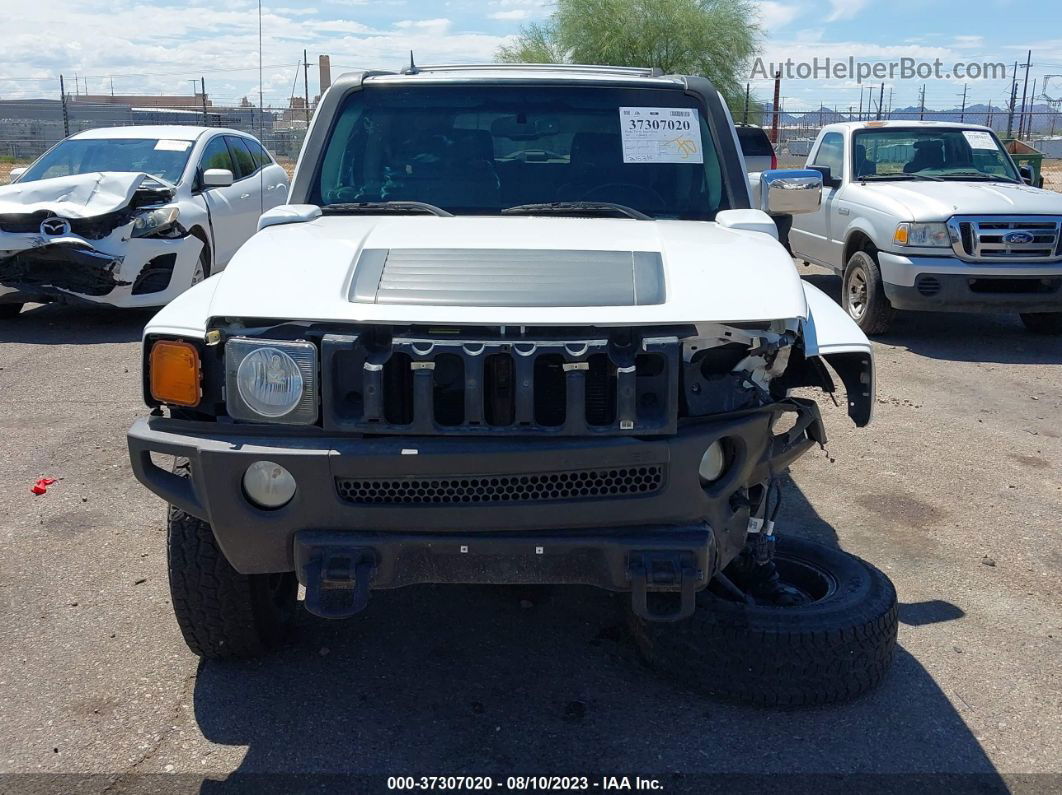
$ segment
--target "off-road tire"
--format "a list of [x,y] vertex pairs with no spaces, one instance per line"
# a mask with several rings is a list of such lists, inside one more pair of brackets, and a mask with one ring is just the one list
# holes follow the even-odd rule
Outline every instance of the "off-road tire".
[[[213,531],[209,524],[172,505],[168,509],[168,568],[171,597],[175,615],[187,645],[195,654],[208,659],[257,656],[276,646],[286,634],[296,605],[297,582],[293,573],[246,575],[238,573],[229,563],[217,545]],[[189,462],[178,459],[173,471],[187,477]]]
[[16,317],[21,311],[24,305],[23,303],[4,303],[0,305],[0,319],[8,319]]
[[793,607],[746,605],[703,590],[698,596],[698,606],[691,618],[677,623],[647,622],[629,613],[632,632],[643,658],[653,669],[681,684],[723,699],[768,707],[810,706],[846,701],[868,691],[882,680],[894,657],[898,623],[896,592],[890,580],[875,567],[848,553],[794,537],[778,537],[775,558],[805,561],[830,574],[836,582],[833,592],[813,604]]
[[1020,318],[1027,329],[1032,332],[1039,334],[1055,335],[1062,334],[1062,312],[1047,312],[1045,313],[1021,313]]
[[[878,263],[869,252],[860,250],[852,254],[847,263],[842,279],[841,303],[846,312],[866,335],[886,333],[894,318],[895,311],[884,292],[884,286]],[[854,292],[858,292],[860,278],[862,282],[864,299],[861,305],[854,300]]]

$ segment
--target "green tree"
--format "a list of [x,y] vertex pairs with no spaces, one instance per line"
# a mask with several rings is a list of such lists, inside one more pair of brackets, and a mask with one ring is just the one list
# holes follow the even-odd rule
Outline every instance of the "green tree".
[[524,27],[513,44],[500,47],[495,57],[498,61],[516,63],[574,63],[658,67],[666,73],[702,75],[712,80],[737,114],[743,106],[747,67],[758,46],[761,32],[757,23],[754,4],[749,0],[557,0],[555,11],[546,21]]

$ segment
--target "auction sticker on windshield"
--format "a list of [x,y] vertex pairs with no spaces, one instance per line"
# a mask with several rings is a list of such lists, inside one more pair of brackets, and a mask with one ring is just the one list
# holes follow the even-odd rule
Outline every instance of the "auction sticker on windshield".
[[686,108],[619,107],[624,163],[703,163],[699,118],[697,108]]
[[964,130],[963,134],[972,149],[987,150],[996,150],[995,140],[988,132]]

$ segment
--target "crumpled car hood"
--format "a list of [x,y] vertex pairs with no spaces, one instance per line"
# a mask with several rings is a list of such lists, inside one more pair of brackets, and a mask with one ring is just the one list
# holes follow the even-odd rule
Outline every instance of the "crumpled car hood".
[[851,187],[860,189],[852,198],[856,202],[873,206],[891,203],[894,211],[911,221],[943,221],[955,214],[972,215],[1062,215],[1062,194],[1034,188],[1028,185],[1000,182],[962,182],[949,180],[944,182],[914,181],[871,183],[864,185],[853,183]]
[[129,206],[138,190],[147,185],[174,190],[174,185],[142,172],[94,172],[83,174],[45,179],[0,186],[0,214],[31,214],[43,210],[68,219],[86,218],[111,213]]
[[[753,321],[806,318],[807,308],[801,282],[790,257],[778,243],[764,234],[724,228],[709,222],[529,217],[325,216],[311,222],[267,227],[245,244],[218,278],[209,309],[210,317],[275,318],[376,323],[431,323],[499,325],[602,325]],[[516,259],[546,252],[638,252],[652,256],[662,263],[662,288],[648,301],[618,300],[614,303],[533,302],[486,305],[479,299],[463,302],[453,295],[437,302],[421,293],[416,300],[358,300],[358,292],[375,295],[358,277],[358,269],[367,266],[363,251],[488,251],[493,262],[510,250]],[[449,256],[431,267],[432,284],[440,284],[449,270],[455,283],[474,289],[467,281],[470,264]],[[493,280],[482,269],[484,258],[472,258],[485,287],[506,279],[503,271]]]

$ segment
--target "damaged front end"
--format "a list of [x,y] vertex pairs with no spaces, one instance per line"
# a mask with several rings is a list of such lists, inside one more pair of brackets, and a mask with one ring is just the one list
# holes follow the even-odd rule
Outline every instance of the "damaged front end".
[[176,194],[173,186],[142,174],[121,176],[117,187],[130,182],[124,194],[104,179],[108,175],[84,175],[96,179],[102,187],[90,198],[74,203],[68,182],[73,178],[40,181],[62,183],[54,188],[56,198],[48,202],[45,189],[36,186],[31,197],[39,200],[20,207],[9,196],[0,197],[0,284],[14,291],[23,300],[112,303],[128,296],[144,295],[166,289],[178,257],[172,241],[178,241],[189,234],[177,221],[177,208],[166,206]]

